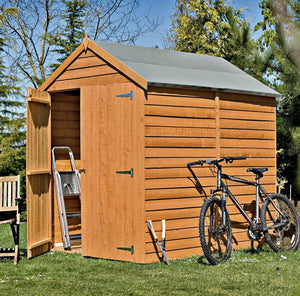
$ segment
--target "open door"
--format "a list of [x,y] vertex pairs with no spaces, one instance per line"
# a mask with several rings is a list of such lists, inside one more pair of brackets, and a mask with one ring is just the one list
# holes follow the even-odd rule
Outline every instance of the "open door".
[[51,115],[51,98],[49,93],[35,89],[27,88],[27,148],[26,155],[27,163],[26,167],[27,179],[27,238],[28,258],[36,256],[49,250],[51,241],[51,199],[50,188],[51,184],[50,180],[51,174],[51,123],[50,119]]

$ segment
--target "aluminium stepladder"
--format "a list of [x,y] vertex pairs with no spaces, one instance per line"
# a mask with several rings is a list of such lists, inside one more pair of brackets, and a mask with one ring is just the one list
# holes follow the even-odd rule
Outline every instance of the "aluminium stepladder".
[[[55,187],[56,192],[57,204],[61,229],[63,244],[64,249],[71,249],[71,242],[76,241],[81,241],[81,234],[70,235],[69,232],[68,222],[68,218],[81,218],[81,212],[66,212],[65,201],[65,196],[74,196],[80,198],[81,191],[80,180],[80,174],[76,167],[76,166],[72,150],[67,146],[57,146],[52,148],[52,168]],[[57,150],[64,150],[68,152],[69,157],[72,171],[57,171],[56,167],[55,152]]]

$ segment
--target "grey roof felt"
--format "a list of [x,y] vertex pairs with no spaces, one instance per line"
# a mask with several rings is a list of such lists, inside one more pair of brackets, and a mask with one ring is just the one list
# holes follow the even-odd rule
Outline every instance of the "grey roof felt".
[[166,50],[121,44],[95,41],[96,44],[148,81],[148,85],[157,86],[184,87],[193,88],[201,88],[233,92],[279,97],[280,94],[257,80],[224,59],[219,57]]

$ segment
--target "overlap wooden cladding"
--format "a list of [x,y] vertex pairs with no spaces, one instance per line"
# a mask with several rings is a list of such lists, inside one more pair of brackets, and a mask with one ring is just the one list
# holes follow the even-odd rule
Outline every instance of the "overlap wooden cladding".
[[[221,59],[202,56],[203,60],[212,58],[212,69],[195,69],[192,59],[195,55],[98,42],[93,42],[86,38],[64,63],[52,74],[38,90],[28,89],[27,144],[28,247],[29,257],[42,253],[61,243],[61,236],[51,173],[51,146],[68,145],[74,153],[78,169],[85,169],[81,176],[81,205],[74,202],[70,196],[67,205],[68,210],[81,209],[81,223],[75,220],[71,221],[71,232],[82,232],[82,255],[86,256],[147,263],[159,260],[158,254],[147,228],[146,220],[151,219],[156,232],[160,235],[162,219],[166,219],[166,251],[170,259],[202,253],[198,234],[198,219],[201,207],[206,196],[215,184],[215,178],[208,167],[194,169],[202,186],[201,194],[197,191],[185,164],[194,160],[224,156],[248,156],[247,161],[236,161],[223,171],[243,177],[255,178],[253,174],[245,172],[247,167],[269,167],[262,181],[267,190],[276,192],[276,128],[275,99],[278,94]],[[234,230],[234,247],[239,248],[249,246],[250,242],[246,235],[243,217],[237,213],[235,208],[229,206]],[[255,195],[255,189],[235,184],[232,191],[250,213],[254,210],[252,201]],[[60,154],[57,161],[57,168],[68,169],[67,158]],[[189,73],[198,70],[205,76],[203,82],[194,81],[197,77],[187,77]],[[217,78],[210,86],[209,76],[214,70]],[[186,59],[191,65],[186,67],[183,63]],[[179,53],[183,59],[173,59]]]

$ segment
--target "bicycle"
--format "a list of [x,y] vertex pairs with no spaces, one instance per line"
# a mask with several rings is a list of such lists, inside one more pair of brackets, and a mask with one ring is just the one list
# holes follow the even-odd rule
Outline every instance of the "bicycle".
[[[300,227],[299,219],[294,206],[286,197],[280,194],[268,194],[259,182],[268,168],[248,168],[247,171],[256,174],[255,182],[229,175],[223,173],[221,162],[231,163],[236,160],[245,160],[247,157],[225,157],[213,160],[210,159],[187,163],[187,166],[195,179],[199,182],[194,172],[191,167],[197,165],[203,166],[204,163],[217,168],[217,185],[216,189],[211,190],[211,196],[204,203],[201,210],[199,220],[199,233],[201,245],[205,256],[211,265],[216,265],[226,260],[230,257],[232,246],[232,231],[230,217],[226,208],[226,197],[227,195],[248,223],[247,232],[249,238],[253,241],[259,241],[263,236],[272,250],[276,252],[287,250],[294,251],[298,248],[300,233],[299,227]],[[255,216],[252,220],[231,192],[223,180],[228,180],[256,187]],[[260,200],[263,203],[260,211],[259,204]]]

